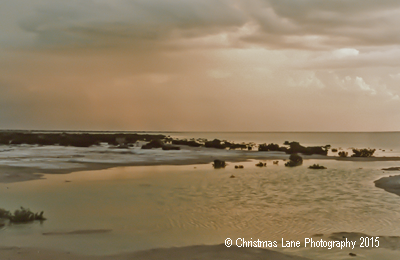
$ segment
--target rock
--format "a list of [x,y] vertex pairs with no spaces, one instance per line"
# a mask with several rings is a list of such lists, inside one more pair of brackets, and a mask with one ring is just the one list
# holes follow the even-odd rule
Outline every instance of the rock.
[[163,145],[162,148],[162,150],[180,150],[180,147],[171,145]]
[[210,148],[224,149],[227,147],[223,144],[222,144],[220,140],[216,139],[212,140],[214,141],[209,141],[205,142],[205,147]]
[[258,167],[266,167],[266,163],[260,162],[257,164],[255,165]]
[[226,165],[225,161],[220,160],[216,159],[218,160],[214,160],[213,166],[215,169],[224,168],[226,167]]
[[279,163],[279,161],[273,161],[273,164],[278,165]]
[[260,144],[258,147],[258,151],[278,151],[287,152],[288,150],[288,148],[284,147],[279,147],[279,145],[277,144],[270,143],[272,144]]
[[293,167],[302,165],[303,160],[302,157],[297,154],[291,154],[289,158],[290,161],[286,163],[285,162],[285,166],[289,167]]
[[242,165],[235,165],[235,169],[242,169],[245,167]]
[[279,151],[284,152],[290,154],[297,153],[301,153],[306,155],[319,154],[323,155],[327,155],[330,145],[321,146],[309,147],[305,147],[301,145],[297,142],[291,142],[285,141],[284,145],[289,145],[290,147],[289,148],[285,147],[281,147],[280,148],[278,144],[274,144],[272,143],[267,145],[265,144],[260,144],[258,148],[259,151]]
[[334,152],[338,152],[338,149],[334,148],[332,148],[331,151]]
[[347,157],[348,156],[348,152],[342,151],[341,151],[338,153],[339,157]]
[[233,175],[231,175],[230,178],[235,178],[235,176]]
[[349,253],[350,256],[358,256],[354,253]]
[[310,169],[327,169],[327,168],[318,164],[314,164],[308,167]]
[[141,149],[146,149],[161,148],[165,145],[164,144],[161,140],[157,139],[158,140],[153,140],[146,144],[141,147]]

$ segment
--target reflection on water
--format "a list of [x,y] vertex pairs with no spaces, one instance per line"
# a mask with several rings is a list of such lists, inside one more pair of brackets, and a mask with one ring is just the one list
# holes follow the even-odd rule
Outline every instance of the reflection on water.
[[[106,254],[159,247],[180,246],[198,244],[221,244],[227,237],[265,240],[300,239],[318,233],[326,234],[341,231],[366,233],[372,235],[398,235],[400,231],[400,197],[374,187],[373,181],[384,175],[380,169],[385,166],[395,166],[397,162],[354,162],[316,161],[308,160],[303,167],[285,168],[281,160],[279,167],[268,160],[266,168],[256,168],[254,162],[242,163],[245,169],[234,169],[232,164],[225,169],[213,170],[210,165],[125,167],[96,171],[81,172],[65,175],[46,175],[47,179],[13,184],[0,184],[1,208],[14,209],[24,205],[34,211],[44,210],[48,220],[43,223],[7,226],[0,231],[0,245],[21,246],[33,246],[71,251],[89,254]],[[66,232],[89,229],[112,229],[111,233],[43,236],[44,232]],[[309,170],[306,166],[317,163],[327,166],[328,170]],[[320,254],[326,254],[327,250],[321,250]],[[233,173],[237,178],[229,178]]]

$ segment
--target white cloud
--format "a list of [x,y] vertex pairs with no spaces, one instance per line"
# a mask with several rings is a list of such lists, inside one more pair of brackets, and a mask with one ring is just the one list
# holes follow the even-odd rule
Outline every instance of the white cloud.
[[376,93],[377,93],[375,89],[371,88],[371,86],[366,83],[362,77],[356,77],[355,81],[358,86],[363,90],[368,92],[372,95],[376,95]]
[[351,57],[359,55],[359,51],[357,49],[349,48],[344,48],[336,50],[333,53],[335,57],[342,59],[341,58]]

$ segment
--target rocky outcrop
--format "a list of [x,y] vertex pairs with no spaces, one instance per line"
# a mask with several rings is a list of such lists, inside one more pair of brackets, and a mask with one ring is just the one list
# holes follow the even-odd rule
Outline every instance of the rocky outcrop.
[[34,133],[27,131],[4,131],[0,133],[0,144],[10,145],[9,144],[17,145],[21,144],[42,145],[59,145],[64,146],[87,147],[100,144],[101,143],[107,143],[111,145],[122,145],[121,140],[123,140],[123,145],[132,144],[139,140],[148,141],[165,138],[165,135],[140,134],[132,133],[125,134],[103,133],[71,133],[67,132],[53,133]]
[[323,155],[327,155],[330,145],[323,146],[305,147],[301,145],[297,142],[291,142],[285,141],[284,145],[289,145],[289,149],[288,147],[281,147],[277,144],[273,144],[273,143],[266,145],[268,144],[260,144],[258,150],[261,151],[279,151],[284,152],[288,154],[300,153],[306,155],[318,154]]
[[209,141],[205,142],[205,147],[210,148],[225,149],[226,147],[220,140],[216,139],[212,140],[214,141]]

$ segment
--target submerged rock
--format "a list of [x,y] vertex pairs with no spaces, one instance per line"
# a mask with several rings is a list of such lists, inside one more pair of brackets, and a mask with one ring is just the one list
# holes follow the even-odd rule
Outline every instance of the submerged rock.
[[291,154],[289,158],[290,161],[285,163],[285,166],[289,167],[293,167],[302,165],[303,161],[302,157],[297,154]]
[[226,165],[225,161],[220,160],[216,159],[218,160],[214,160],[213,166],[215,169],[224,168],[226,167]]
[[327,169],[327,168],[321,165],[317,164],[314,164],[308,167],[310,169]]
[[266,163],[260,162],[255,165],[258,167],[266,167]]

